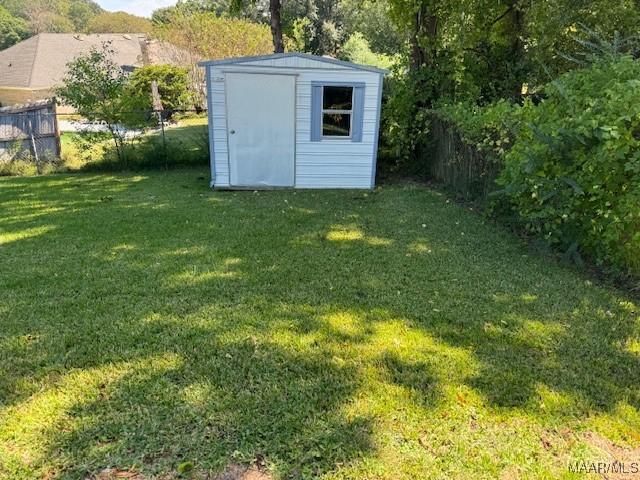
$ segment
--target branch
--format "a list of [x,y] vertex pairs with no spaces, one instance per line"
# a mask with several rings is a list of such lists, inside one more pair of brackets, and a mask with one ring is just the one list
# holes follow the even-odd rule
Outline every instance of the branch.
[[516,3],[514,2],[507,10],[491,22],[490,25],[491,27],[497,23],[501,20],[507,15],[515,9]]

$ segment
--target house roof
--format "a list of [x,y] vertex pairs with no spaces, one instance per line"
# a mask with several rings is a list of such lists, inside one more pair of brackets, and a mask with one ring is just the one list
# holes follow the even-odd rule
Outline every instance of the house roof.
[[104,42],[110,42],[115,52],[113,61],[122,66],[140,66],[144,64],[144,46],[147,40],[145,34],[98,34],[84,35],[68,33],[41,33],[0,52],[0,87],[35,88],[51,88],[62,80],[66,71],[66,65],[79,55],[86,53],[93,47],[100,48]]
[[296,57],[340,66],[347,68],[385,74],[389,71],[372,66],[356,64],[351,62],[339,60],[331,57],[323,56],[319,56],[297,52],[291,52],[257,56],[248,56],[209,61],[204,61],[199,63],[200,66],[209,66],[226,65],[247,63],[265,60],[271,60],[285,58]]

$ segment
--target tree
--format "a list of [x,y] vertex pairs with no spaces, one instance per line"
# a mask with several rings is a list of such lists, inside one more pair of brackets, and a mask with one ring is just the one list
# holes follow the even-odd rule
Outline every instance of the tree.
[[14,17],[22,19],[27,22],[28,26],[32,33],[51,32],[75,32],[84,31],[92,17],[103,11],[94,1],[90,0],[0,0],[0,7],[6,8]]
[[[179,0],[175,5],[154,10],[151,19],[155,25],[161,25],[170,23],[174,15],[178,14],[185,15],[191,15],[199,13],[213,13],[218,16],[223,16],[229,13],[231,8],[231,0]],[[244,9],[242,17],[248,19],[256,20],[257,16],[251,14],[250,10]],[[253,12],[255,12],[257,8],[252,8]]]
[[[281,0],[269,0],[269,20],[274,53],[280,53],[284,52],[284,47],[282,21],[282,7]],[[251,7],[255,7],[257,3],[257,0],[231,0],[229,7],[229,13],[236,15]]]
[[153,33],[159,38],[186,51],[195,53],[198,58],[215,59],[226,58],[236,56],[259,55],[267,53],[271,50],[271,41],[269,31],[266,26],[240,19],[230,18],[222,18],[210,13],[201,13],[188,15],[178,12],[173,15],[170,22],[156,27]]
[[169,22],[157,25],[154,29],[153,34],[166,44],[165,49],[174,64],[188,68],[191,87],[194,96],[193,100],[196,106],[203,106],[206,96],[204,89],[203,69],[197,66],[197,62],[204,59],[218,59],[239,56],[262,55],[272,51],[271,35],[267,26],[240,19],[230,18],[221,18],[211,13],[184,14],[179,11],[173,13]]
[[37,34],[45,32],[58,33],[73,32],[75,27],[71,20],[51,8],[50,4],[45,0],[36,0],[28,3],[25,7],[23,11],[32,31]]
[[13,16],[8,10],[1,6],[0,7],[0,50],[7,48],[28,37],[30,33],[27,23],[22,19]]
[[58,4],[62,14],[66,17],[73,23],[75,32],[86,30],[86,25],[90,22],[93,17],[103,12],[99,5],[92,1],[88,0],[58,0]]
[[360,33],[369,44],[372,52],[390,55],[395,55],[404,51],[407,38],[406,32],[400,31],[391,18],[389,10],[389,0],[341,0],[340,8],[343,38],[350,38],[356,33]]
[[149,33],[152,29],[152,24],[148,19],[123,12],[103,12],[91,19],[86,28],[87,33]]
[[[344,33],[342,25],[342,13],[339,0],[284,0],[282,4],[281,13],[282,28],[285,35],[293,39],[297,49],[320,55],[336,55],[344,38]],[[300,45],[300,38],[305,40],[304,46]]]
[[359,64],[370,65],[380,68],[388,69],[392,67],[394,60],[391,56],[383,54],[379,54],[372,51],[368,42],[361,33],[357,32],[350,36],[343,46],[340,53],[340,57],[348,61]]
[[67,64],[67,71],[60,87],[56,89],[55,93],[64,103],[75,108],[78,114],[90,121],[104,123],[112,138],[118,159],[126,164],[125,144],[126,136],[122,126],[142,126],[145,122],[144,99],[130,95],[127,89],[127,76],[117,64],[112,59],[115,53],[110,42],[104,42],[101,49],[93,48],[86,54],[78,56],[71,62]]

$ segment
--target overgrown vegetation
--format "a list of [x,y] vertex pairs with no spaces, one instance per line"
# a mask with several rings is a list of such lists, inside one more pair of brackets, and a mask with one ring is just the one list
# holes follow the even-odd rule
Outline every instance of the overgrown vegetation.
[[499,180],[510,203],[528,230],[540,235],[564,251],[586,253],[601,264],[618,266],[624,272],[640,276],[640,63],[627,55],[618,59],[600,61],[588,67],[564,74],[544,89],[546,99],[536,106],[527,101],[522,109],[522,127],[518,130],[515,143],[505,156],[505,168]]
[[456,2],[433,0],[389,0],[390,16],[408,40],[408,48],[404,50],[396,81],[392,85],[383,140],[394,148],[398,168],[418,168],[425,160],[425,145],[428,123],[424,121],[426,110],[435,109],[444,103],[464,103],[482,106],[501,100],[521,103],[524,95],[536,94],[544,85],[558,76],[579,66],[573,60],[584,50],[585,44],[575,40],[585,28],[601,37],[612,37],[617,30],[621,39],[636,35],[640,12],[633,1],[613,2],[606,0],[592,0],[578,4],[569,1],[545,2],[527,2],[519,0]]
[[578,261],[586,257],[600,266],[637,277],[640,246],[638,215],[638,113],[631,105],[638,104],[638,42],[636,28],[639,12],[633,2],[588,1],[577,5],[573,2],[524,2],[516,0],[466,3],[431,0],[390,0],[390,14],[401,30],[410,33],[409,46],[389,83],[383,119],[382,157],[395,171],[428,172],[431,145],[436,141],[430,131],[430,120],[436,116],[448,122],[471,145],[501,167],[502,197],[493,197],[495,215],[507,214],[521,229],[539,236]]
[[126,95],[140,99],[140,108],[148,110],[154,109],[153,84],[157,90],[157,100],[160,104],[159,109],[169,110],[192,109],[194,105],[194,100],[189,90],[189,80],[187,68],[170,65],[150,65],[136,69],[127,80]]
[[171,121],[165,121],[164,130],[156,123],[150,123],[144,131],[127,131],[128,141],[123,144],[123,156],[119,157],[109,134],[104,132],[94,132],[66,133],[62,135],[62,157],[59,171],[109,171],[161,169],[171,169],[182,166],[206,165],[209,161],[207,118],[201,115],[191,115],[184,118],[180,115],[174,114]]
[[498,182],[502,187],[491,200],[500,204],[498,211],[511,211],[511,217],[522,229],[539,236],[581,263],[584,255],[602,267],[636,277],[640,275],[640,117],[640,62],[624,51],[634,48],[634,43],[616,38],[610,43],[588,30],[589,40],[580,39],[579,44],[588,49],[571,56],[580,65],[539,89],[536,101],[527,99],[522,106],[502,100],[486,106],[455,104],[439,107],[438,114],[449,120],[467,142],[503,166]]

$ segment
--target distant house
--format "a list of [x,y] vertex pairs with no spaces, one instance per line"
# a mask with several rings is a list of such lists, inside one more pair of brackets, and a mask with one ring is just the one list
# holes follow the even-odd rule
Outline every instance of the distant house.
[[66,71],[66,65],[76,57],[87,52],[93,47],[100,48],[104,42],[110,42],[115,52],[114,59],[124,70],[132,70],[143,65],[169,63],[173,63],[172,49],[159,42],[151,40],[143,34],[92,34],[88,35],[65,33],[41,33],[0,52],[0,106],[29,103],[38,100],[50,98],[54,87],[62,81]]

